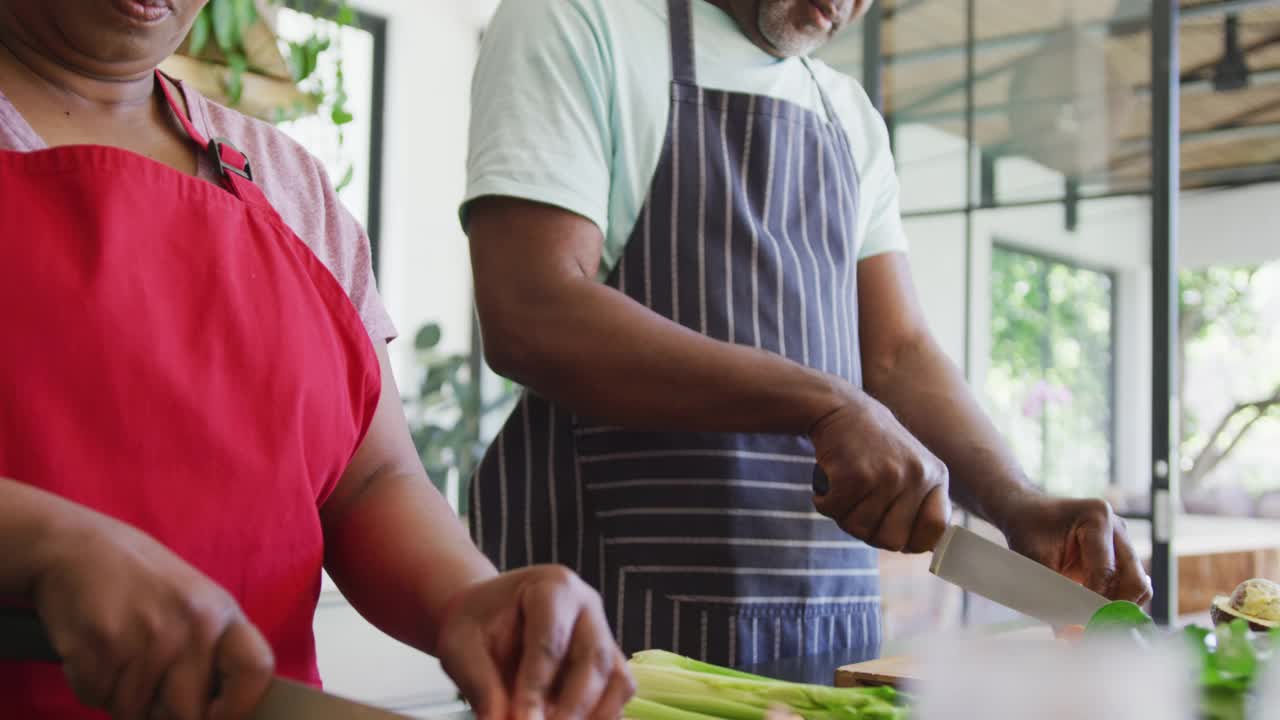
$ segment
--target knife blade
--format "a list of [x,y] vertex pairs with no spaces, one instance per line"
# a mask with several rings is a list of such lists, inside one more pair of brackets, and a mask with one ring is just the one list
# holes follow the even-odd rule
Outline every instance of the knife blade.
[[929,571],[942,579],[1010,609],[1053,626],[1086,625],[1096,611],[1108,603],[1108,599],[1065,577],[1045,566],[983,537],[964,527],[952,525],[935,548]]
[[[272,682],[265,696],[254,711],[252,720],[409,720],[407,716],[348,700],[277,676]],[[33,611],[0,609],[0,660],[60,663],[61,659],[54,648],[42,623]]]

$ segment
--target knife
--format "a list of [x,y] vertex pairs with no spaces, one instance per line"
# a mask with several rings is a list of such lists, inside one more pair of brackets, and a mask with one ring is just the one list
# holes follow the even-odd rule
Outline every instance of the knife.
[[1100,608],[1109,603],[1108,599],[1032,560],[987,539],[963,527],[952,525],[945,533],[935,549],[930,566],[931,573],[965,590],[1052,626],[1085,625]]
[[[251,716],[255,720],[409,720],[406,716],[362,704],[326,693],[303,684],[277,677],[272,682],[268,691]],[[35,613],[30,611],[0,609],[0,661],[27,661],[60,663],[61,659],[51,643],[45,628]]]

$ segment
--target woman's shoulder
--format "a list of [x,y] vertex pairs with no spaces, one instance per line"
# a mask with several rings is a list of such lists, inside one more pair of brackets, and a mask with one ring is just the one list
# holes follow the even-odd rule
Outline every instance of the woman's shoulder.
[[371,334],[379,339],[395,337],[395,331],[378,295],[372,272],[369,239],[360,224],[342,204],[323,164],[301,144],[273,125],[224,106],[205,97],[189,85],[182,86],[192,118],[198,128],[212,137],[224,138],[247,157],[253,168],[254,180],[285,223],[328,268],[353,300]]
[[322,184],[325,171],[321,162],[300,143],[275,126],[218,103],[206,97],[189,84],[183,84],[182,89],[193,119],[198,127],[211,136],[224,138],[249,158],[269,197],[274,202],[271,186],[287,179],[290,185],[290,194],[299,193],[298,181]]

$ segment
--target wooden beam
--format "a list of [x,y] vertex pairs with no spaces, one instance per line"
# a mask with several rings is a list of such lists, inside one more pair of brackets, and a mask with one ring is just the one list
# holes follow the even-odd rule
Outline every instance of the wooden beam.
[[[240,112],[268,121],[274,121],[278,112],[289,116],[300,110],[303,115],[316,112],[317,106],[314,98],[298,89],[292,80],[281,80],[246,71],[242,76],[244,84],[240,102],[232,107]],[[230,71],[227,67],[181,55],[174,55],[164,61],[160,66],[163,71],[190,84],[203,95],[224,105],[232,105],[225,89]]]

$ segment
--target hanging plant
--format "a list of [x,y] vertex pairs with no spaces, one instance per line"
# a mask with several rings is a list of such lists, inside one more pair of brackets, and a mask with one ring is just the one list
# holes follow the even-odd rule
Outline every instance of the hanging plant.
[[482,378],[473,375],[474,365],[470,353],[445,352],[441,349],[442,329],[437,323],[429,323],[419,330],[413,342],[420,376],[413,391],[403,400],[413,439],[424,467],[437,487],[464,517],[468,513],[466,488],[491,439],[482,432],[483,421],[509,413],[517,397],[517,387],[508,380],[501,380],[493,397],[485,397]]
[[[282,41],[275,30],[278,11],[291,5],[285,0],[210,0],[199,13],[186,40],[163,67],[172,74],[191,83],[204,94],[241,111],[276,124],[312,115],[326,117],[337,130],[339,150],[345,143],[344,127],[352,122],[343,61],[342,29],[356,25],[355,13],[346,0],[320,4],[329,11],[307,10],[319,20],[305,38]],[[338,185],[339,190],[351,181],[354,169],[349,164]],[[334,68],[331,78],[318,70],[327,62]]]

